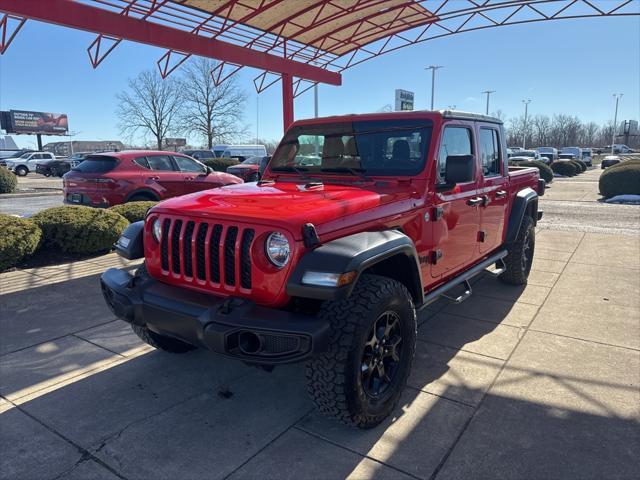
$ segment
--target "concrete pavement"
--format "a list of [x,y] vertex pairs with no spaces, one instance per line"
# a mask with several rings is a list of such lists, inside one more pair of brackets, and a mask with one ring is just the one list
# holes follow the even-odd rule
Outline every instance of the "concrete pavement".
[[143,345],[124,323],[115,320],[102,301],[97,281],[99,272],[113,263],[132,270],[136,266],[112,255],[83,262],[0,275],[0,478],[5,479],[234,479],[379,478],[416,479],[523,478],[532,479],[637,478],[640,465],[640,236],[548,229],[540,225],[532,274],[526,287],[507,287],[488,275],[475,279],[473,297],[458,306],[439,301],[421,313],[416,358],[409,385],[394,415],[376,429],[364,431],[347,428],[316,413],[306,395],[303,366],[285,366],[267,373],[201,350],[172,356]]

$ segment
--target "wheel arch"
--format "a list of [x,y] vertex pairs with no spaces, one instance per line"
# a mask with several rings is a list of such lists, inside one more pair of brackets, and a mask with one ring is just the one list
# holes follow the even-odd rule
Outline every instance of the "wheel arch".
[[[309,298],[324,300],[337,300],[349,297],[362,274],[371,273],[391,278],[403,284],[409,291],[415,304],[421,304],[423,300],[423,289],[417,253],[412,240],[404,234],[396,230],[362,232],[331,241],[308,252],[301,258],[289,278],[287,285],[287,294],[293,297]],[[338,287],[329,287],[302,283],[303,277],[306,271],[341,274],[355,271],[356,277],[351,283]]]
[[533,219],[534,225],[537,225],[538,215],[538,195],[534,189],[527,187],[519,191],[515,196],[508,222],[505,243],[512,243],[516,240],[519,229],[525,216],[529,216]]
[[128,194],[125,199],[125,203],[130,201],[133,197],[138,195],[142,196],[146,196],[150,201],[160,201],[160,197],[157,193],[150,189],[142,188],[144,189],[137,189]]

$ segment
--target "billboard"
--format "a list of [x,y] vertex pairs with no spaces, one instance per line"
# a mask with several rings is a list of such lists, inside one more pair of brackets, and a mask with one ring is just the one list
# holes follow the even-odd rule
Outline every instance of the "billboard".
[[26,134],[65,135],[68,133],[68,118],[66,114],[62,114],[43,112],[24,111],[18,110],[10,110],[1,114],[2,122],[1,126],[7,133]]
[[404,90],[400,89],[395,89],[395,111],[412,111],[414,107],[414,92]]
[[176,138],[168,137],[164,139],[164,141],[165,145],[170,146],[186,146],[186,138]]

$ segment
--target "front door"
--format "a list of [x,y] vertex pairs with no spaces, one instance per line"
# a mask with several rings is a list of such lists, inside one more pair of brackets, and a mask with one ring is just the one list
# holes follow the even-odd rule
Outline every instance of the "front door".
[[[431,212],[433,235],[434,249],[431,253],[431,275],[435,278],[449,275],[469,264],[473,261],[476,253],[479,223],[480,219],[479,212],[480,205],[475,201],[478,195],[478,177],[477,172],[473,181],[456,185],[451,191],[436,193],[434,199],[434,206]],[[438,170],[436,183],[444,183],[446,159],[448,155],[475,155],[474,136],[471,126],[460,122],[452,122],[447,124],[442,134],[438,155]]]
[[496,127],[482,126],[478,132],[480,158],[482,169],[482,183],[479,193],[483,200],[483,205],[480,209],[479,251],[483,254],[488,253],[502,245],[506,213],[508,204],[508,172],[502,158],[501,139],[500,132]]
[[215,187],[210,181],[207,181],[207,171],[205,166],[198,162],[186,157],[176,155],[173,157],[177,165],[183,176],[185,193],[191,193]]

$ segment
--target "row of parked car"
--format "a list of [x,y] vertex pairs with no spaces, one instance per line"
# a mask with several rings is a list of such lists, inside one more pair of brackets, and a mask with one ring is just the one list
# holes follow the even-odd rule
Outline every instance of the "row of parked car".
[[518,161],[533,161],[531,160],[541,161],[546,164],[550,164],[554,161],[563,160],[582,160],[587,166],[592,167],[592,161],[593,151],[591,148],[569,147],[565,147],[560,150],[552,147],[539,147],[534,150],[526,150],[519,147],[509,147],[507,151],[509,158]]

